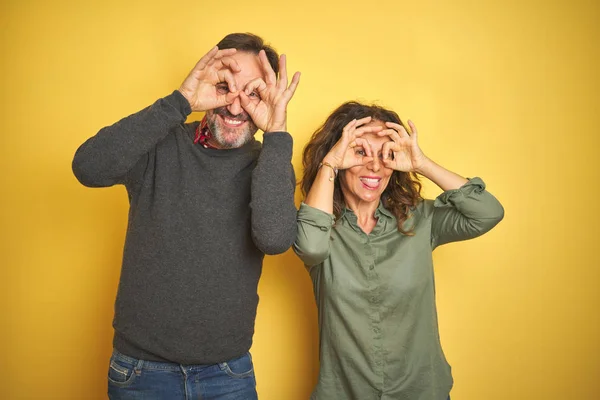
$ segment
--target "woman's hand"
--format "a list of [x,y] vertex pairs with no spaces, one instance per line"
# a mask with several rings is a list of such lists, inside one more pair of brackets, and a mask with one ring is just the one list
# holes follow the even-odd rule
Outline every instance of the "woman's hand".
[[323,161],[328,163],[341,170],[353,167],[359,165],[363,165],[373,160],[372,150],[369,142],[361,137],[364,133],[381,133],[383,128],[380,126],[363,126],[371,121],[372,117],[366,117],[358,120],[354,119],[343,128],[342,136],[325,157]]
[[421,150],[418,144],[418,133],[415,125],[409,119],[408,123],[411,131],[410,135],[402,125],[391,122],[386,122],[385,125],[389,128],[378,132],[378,136],[389,136],[392,140],[384,144],[382,149],[383,159],[383,164],[388,168],[404,172],[420,172],[428,161],[428,159]]

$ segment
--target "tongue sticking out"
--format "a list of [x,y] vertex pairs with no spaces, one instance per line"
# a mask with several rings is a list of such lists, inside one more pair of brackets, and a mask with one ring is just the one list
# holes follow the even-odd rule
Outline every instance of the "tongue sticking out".
[[373,189],[378,187],[379,185],[380,180],[378,179],[360,178],[361,182],[366,186]]

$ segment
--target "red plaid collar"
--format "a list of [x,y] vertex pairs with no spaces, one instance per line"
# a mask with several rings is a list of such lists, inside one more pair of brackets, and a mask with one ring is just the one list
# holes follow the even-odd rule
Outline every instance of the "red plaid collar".
[[204,148],[208,148],[217,149],[208,142],[211,137],[211,133],[208,124],[206,116],[205,116],[200,123],[197,128],[195,132],[194,144],[200,143]]

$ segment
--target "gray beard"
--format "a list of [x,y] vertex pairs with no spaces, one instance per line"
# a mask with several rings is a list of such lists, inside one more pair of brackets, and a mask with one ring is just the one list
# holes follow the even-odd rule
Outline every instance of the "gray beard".
[[[244,129],[236,128],[229,128],[220,126],[217,122],[218,115],[215,113],[207,120],[211,135],[218,145],[224,149],[238,148],[250,142],[254,139],[254,134],[257,132],[258,128],[251,119],[247,120],[247,125]],[[232,135],[225,135],[228,134],[232,134],[236,137],[232,142],[231,138]]]
[[[210,133],[214,140],[224,149],[235,149],[244,145],[250,142],[254,139],[254,134],[256,131],[254,124],[249,121],[249,125],[240,132],[239,128],[221,128],[215,121],[211,121],[207,124],[210,129]],[[237,137],[231,142],[231,135],[226,135],[224,134],[231,132]]]

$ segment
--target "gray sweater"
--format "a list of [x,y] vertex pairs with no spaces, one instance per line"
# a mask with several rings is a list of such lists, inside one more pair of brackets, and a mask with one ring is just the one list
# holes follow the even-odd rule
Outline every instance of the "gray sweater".
[[265,133],[262,146],[257,140],[237,149],[225,150],[207,149],[192,142],[198,122],[186,125],[185,118],[191,111],[188,101],[176,91],[147,108],[101,130],[78,149],[73,160],[73,171],[79,181],[90,188],[124,184],[128,192],[130,207],[120,282],[115,307],[114,330],[114,347],[126,355],[147,360],[176,362],[183,364],[211,364],[231,359],[246,353],[251,346],[258,299],[257,290],[264,254],[280,254],[290,247],[296,237],[296,211],[294,203],[295,178],[291,162],[293,138],[286,132]]

